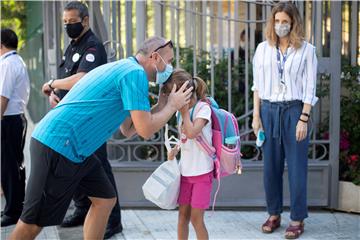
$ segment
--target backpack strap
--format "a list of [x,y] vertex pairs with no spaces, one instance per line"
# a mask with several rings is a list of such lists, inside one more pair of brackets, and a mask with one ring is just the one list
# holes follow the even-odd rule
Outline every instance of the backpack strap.
[[[196,139],[196,142],[201,149],[207,154],[208,154],[210,158],[212,158],[215,162],[216,156],[216,152],[215,148],[211,145],[210,145],[201,132],[195,139]],[[194,114],[196,108],[196,112],[195,116],[204,106],[208,105],[211,106],[206,102],[201,102],[204,104],[196,104],[200,101],[198,101],[193,108],[190,117],[192,122],[193,113]],[[199,106],[197,109],[196,106]]]

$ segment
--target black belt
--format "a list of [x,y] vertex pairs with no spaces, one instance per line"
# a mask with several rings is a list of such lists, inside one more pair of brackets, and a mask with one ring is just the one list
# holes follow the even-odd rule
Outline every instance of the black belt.
[[1,120],[8,120],[15,119],[21,117],[25,117],[25,116],[22,112],[21,114],[11,115],[7,115],[3,116],[3,119]]

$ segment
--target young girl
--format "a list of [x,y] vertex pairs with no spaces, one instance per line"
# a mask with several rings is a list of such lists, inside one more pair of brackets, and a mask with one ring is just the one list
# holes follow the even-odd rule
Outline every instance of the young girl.
[[[184,106],[178,113],[179,132],[181,137],[181,153],[180,168],[181,176],[180,191],[178,201],[179,206],[178,229],[178,239],[188,239],[189,231],[189,222],[191,221],[196,233],[197,239],[208,239],[208,233],[204,221],[204,212],[209,207],[212,187],[213,169],[213,161],[203,150],[198,147],[195,139],[200,133],[211,145],[212,141],[211,118],[211,110],[208,104],[200,101],[205,99],[207,91],[206,83],[201,79],[197,77],[193,77],[187,72],[181,69],[177,69],[172,74],[170,78],[162,88],[164,93],[169,93],[175,83],[178,89],[189,79],[188,87],[193,87],[194,89],[189,105]],[[180,149],[176,146],[168,154],[168,159],[172,160]]]

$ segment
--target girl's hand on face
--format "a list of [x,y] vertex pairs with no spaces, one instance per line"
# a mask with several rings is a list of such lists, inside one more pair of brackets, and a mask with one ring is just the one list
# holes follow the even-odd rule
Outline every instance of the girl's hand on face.
[[184,118],[185,115],[189,113],[189,104],[185,104],[179,111],[180,112],[182,117]]

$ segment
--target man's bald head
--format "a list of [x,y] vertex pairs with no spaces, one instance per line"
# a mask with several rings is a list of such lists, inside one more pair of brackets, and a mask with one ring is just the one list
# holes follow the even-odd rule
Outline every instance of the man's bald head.
[[148,56],[156,49],[166,44],[166,39],[161,37],[156,36],[152,37],[151,37],[145,40],[138,50],[136,54],[140,54],[144,56]]
[[138,50],[135,57],[138,61],[143,67],[147,73],[149,81],[156,82],[156,75],[159,71],[161,73],[165,71],[167,65],[171,65],[174,58],[174,53],[172,41],[168,41],[164,38],[156,36],[149,38],[145,40]]

